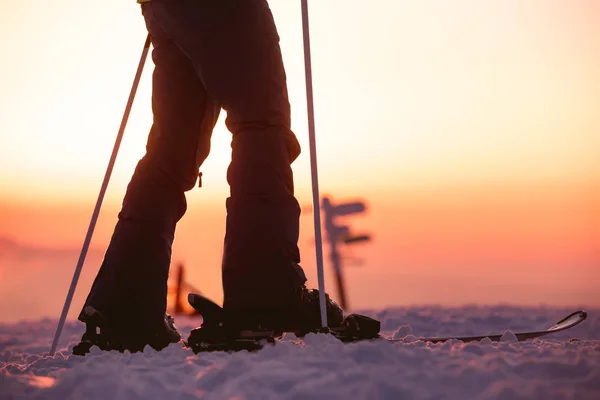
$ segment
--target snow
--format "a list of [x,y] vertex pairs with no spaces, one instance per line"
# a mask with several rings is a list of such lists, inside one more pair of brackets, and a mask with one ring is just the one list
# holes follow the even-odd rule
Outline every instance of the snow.
[[[65,325],[57,355],[49,357],[48,352],[56,326],[56,320],[25,321],[17,324],[0,324],[0,396],[1,400],[22,399],[238,399],[413,399],[600,399],[600,309],[588,309],[588,319],[571,330],[524,342],[517,342],[514,333],[531,329],[545,329],[573,310],[569,308],[498,306],[493,307],[471,306],[448,308],[433,306],[412,307],[361,312],[381,320],[384,333],[402,340],[394,343],[384,341],[343,344],[329,335],[309,334],[302,341],[293,335],[286,335],[285,340],[254,353],[202,353],[198,355],[176,343],[159,353],[148,347],[141,353],[103,352],[96,348],[86,357],[71,356],[70,350],[83,333],[83,325],[72,320]],[[442,336],[450,333],[466,335],[504,332],[503,340],[497,344],[486,338],[479,342],[463,343],[455,340],[434,344],[418,341],[416,336]],[[176,323],[184,337],[201,321],[185,317],[176,317]]]
[[515,334],[509,330],[508,330],[504,332],[500,339],[500,342],[507,342],[514,343],[518,342],[518,340]]

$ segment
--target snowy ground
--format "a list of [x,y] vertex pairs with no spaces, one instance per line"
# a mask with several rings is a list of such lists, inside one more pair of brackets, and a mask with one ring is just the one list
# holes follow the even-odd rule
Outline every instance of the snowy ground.
[[[53,319],[0,325],[0,398],[4,400],[25,398],[46,399],[299,399],[600,399],[600,309],[588,309],[588,319],[572,330],[527,342],[477,343],[465,344],[453,341],[435,345],[413,340],[408,336],[400,343],[376,342],[345,345],[326,335],[308,335],[301,345],[288,340],[255,353],[205,353],[197,355],[179,345],[173,345],[159,353],[152,350],[136,354],[97,351],[86,357],[71,356],[70,350],[82,333],[82,325],[73,321],[67,324],[60,345],[61,351],[53,357],[46,356],[57,324]],[[411,333],[418,336],[446,335],[450,333],[473,334],[548,328],[573,309],[554,308],[474,307],[461,308],[415,307],[392,309],[368,314],[379,318],[387,336],[402,337]],[[199,322],[179,317],[175,322],[185,336]]]

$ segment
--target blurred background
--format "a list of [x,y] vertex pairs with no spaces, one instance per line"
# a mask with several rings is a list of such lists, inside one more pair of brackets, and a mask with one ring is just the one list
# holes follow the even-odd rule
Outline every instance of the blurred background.
[[[364,201],[365,212],[341,217],[337,223],[370,236],[370,241],[339,245],[349,308],[370,308],[414,304],[492,304],[600,306],[600,4],[594,0],[562,1],[557,0],[499,1],[318,0],[309,2],[310,13],[320,190],[335,203]],[[3,0],[0,23],[0,322],[59,316],[68,289],[119,126],[147,32],[136,0],[74,1]],[[228,188],[224,178],[230,155],[230,135],[223,123],[224,112],[213,136],[212,152],[203,168],[203,188],[188,192],[189,210],[178,228],[172,265],[185,265],[185,281],[218,302],[222,300],[220,266]],[[310,286],[317,286],[308,143],[300,0],[271,0],[287,71],[294,129],[305,151],[293,165],[298,198],[302,206],[300,247]],[[69,316],[78,313],[106,249],[129,177],[142,154],[152,119],[150,104],[152,62],[148,60],[90,250]],[[325,262],[326,284],[335,299],[335,275],[327,244]]]

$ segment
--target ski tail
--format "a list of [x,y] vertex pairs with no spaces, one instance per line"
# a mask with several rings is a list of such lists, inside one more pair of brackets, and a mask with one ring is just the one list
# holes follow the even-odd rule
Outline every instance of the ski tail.
[[[515,333],[518,341],[522,341],[535,338],[562,331],[572,328],[584,321],[587,317],[587,312],[580,310],[572,313],[562,319],[548,329],[541,331],[534,331]],[[503,334],[489,334],[491,335],[475,336],[468,336],[428,337],[418,338],[418,340],[436,343],[453,339],[465,342],[479,341],[486,338],[496,342],[500,340]],[[402,341],[402,339],[387,339],[391,341]]]

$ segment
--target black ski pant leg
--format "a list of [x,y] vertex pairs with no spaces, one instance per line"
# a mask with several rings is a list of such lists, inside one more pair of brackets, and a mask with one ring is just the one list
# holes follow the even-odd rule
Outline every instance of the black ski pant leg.
[[180,0],[174,1],[154,0],[144,9],[152,23],[174,41],[191,60],[209,95],[218,101],[227,113],[226,125],[232,134],[232,159],[227,174],[231,194],[226,203],[227,214],[222,271],[225,307],[278,307],[284,298],[306,281],[300,262],[298,243],[300,208],[295,196],[291,164],[300,154],[300,146],[290,127],[290,110],[285,73],[279,43],[279,38],[271,12],[265,0]]
[[127,189],[115,229],[100,269],[86,302],[104,313],[106,317],[120,323],[130,323],[136,325],[151,325],[162,321],[166,308],[167,283],[176,224],[187,210],[185,192],[191,190],[196,185],[200,166],[209,154],[211,135],[221,107],[209,97],[190,60],[171,40],[160,34],[153,37],[153,49],[152,56],[155,66],[153,74],[152,93],[153,124],[148,138],[145,155],[138,163]]

